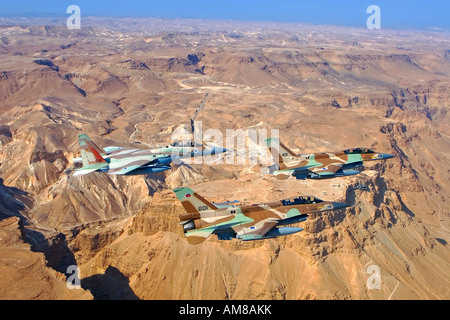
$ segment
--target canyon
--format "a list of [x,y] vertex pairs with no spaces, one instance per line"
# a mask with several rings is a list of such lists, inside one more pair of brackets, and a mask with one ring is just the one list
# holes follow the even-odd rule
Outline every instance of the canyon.
[[[0,242],[0,299],[132,299],[155,300],[203,299],[234,300],[261,299],[289,300],[302,299],[449,299],[450,131],[450,59],[450,38],[447,32],[378,30],[294,24],[224,21],[143,19],[134,24],[131,19],[88,18],[89,24],[78,31],[55,25],[41,25],[42,21],[0,22]],[[111,176],[100,172],[74,178],[74,158],[79,157],[78,134],[87,133],[100,147],[113,146],[145,148],[169,144],[176,129],[185,128],[207,91],[211,95],[197,119],[205,130],[211,128],[225,133],[227,129],[278,129],[282,142],[298,153],[327,152],[362,146],[395,155],[391,160],[369,163],[362,174],[328,180],[279,180],[261,173],[262,166],[251,164],[204,164],[174,165],[169,171],[143,176]],[[212,202],[238,200],[242,204],[260,203],[309,194],[325,200],[345,202],[351,206],[345,210],[312,215],[301,225],[303,233],[257,242],[219,241],[215,235],[197,247],[187,243],[177,216],[185,212],[171,189],[187,185]],[[79,266],[82,288],[70,291],[66,285],[68,266]],[[375,269],[378,282],[371,286]]]

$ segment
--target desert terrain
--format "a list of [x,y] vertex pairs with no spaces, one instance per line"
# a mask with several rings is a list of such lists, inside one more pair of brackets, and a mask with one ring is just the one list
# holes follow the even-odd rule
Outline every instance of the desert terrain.
[[[450,33],[442,32],[376,30],[295,24],[195,20],[127,19],[89,18],[80,30],[68,30],[63,23],[42,19],[0,20],[0,299],[220,299],[279,299],[450,299],[449,261],[450,195]],[[152,175],[123,177],[97,173],[75,178],[73,158],[79,157],[78,134],[86,133],[100,146],[145,147],[168,145],[175,130],[186,126],[207,91],[211,95],[198,117],[204,129],[213,128],[225,133],[227,129],[278,129],[281,141],[298,153],[335,151],[355,147],[367,147],[396,156],[384,162],[368,163],[363,174],[329,180],[279,180],[261,173],[260,165],[214,164],[173,165],[172,170]],[[345,210],[312,215],[301,225],[303,233],[257,242],[219,241],[215,235],[197,247],[187,243],[177,217],[184,211],[171,189],[187,185],[210,201],[240,200],[241,204],[263,203],[304,194],[352,205]],[[81,289],[70,290],[66,287],[67,267],[73,265],[80,267]],[[379,287],[369,287],[372,267],[379,269]]]

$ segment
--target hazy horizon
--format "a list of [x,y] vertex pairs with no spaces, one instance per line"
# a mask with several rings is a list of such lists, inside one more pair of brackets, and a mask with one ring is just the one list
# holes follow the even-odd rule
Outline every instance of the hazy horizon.
[[0,17],[11,18],[55,18],[62,19],[70,16],[66,12],[68,6],[75,4],[80,7],[82,17],[103,17],[118,18],[129,17],[139,18],[184,19],[221,20],[260,22],[298,23],[317,25],[332,25],[348,27],[366,27],[366,22],[371,14],[366,12],[368,7],[374,4],[380,6],[381,16],[381,29],[450,30],[450,20],[447,15],[450,10],[450,2],[441,0],[431,0],[426,3],[415,1],[362,0],[358,1],[345,0],[341,1],[324,0],[312,3],[296,0],[283,0],[279,1],[267,0],[253,1],[255,0],[241,1],[234,0],[211,2],[204,0],[193,0],[189,2],[178,0],[173,0],[169,2],[148,1],[144,2],[131,0],[125,2],[116,0],[106,2],[81,0],[77,1],[71,0],[50,0],[43,3],[25,0],[13,3],[4,3],[0,9]]

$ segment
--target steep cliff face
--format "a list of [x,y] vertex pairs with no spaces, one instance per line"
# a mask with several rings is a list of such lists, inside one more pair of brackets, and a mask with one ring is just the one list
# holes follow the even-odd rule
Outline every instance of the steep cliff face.
[[[346,188],[347,202],[354,204],[348,210],[311,216],[304,224],[305,232],[281,239],[245,243],[235,240],[228,242],[220,241],[213,236],[204,243],[197,246],[189,245],[182,235],[181,228],[177,223],[177,216],[184,211],[181,206],[167,203],[171,197],[167,193],[162,204],[148,206],[129,223],[127,234],[108,245],[89,261],[81,265],[84,275],[91,277],[96,274],[104,274],[108,268],[118,269],[128,280],[128,285],[139,298],[146,299],[410,299],[437,299],[449,295],[445,275],[438,271],[447,269],[445,259],[446,245],[432,236],[423,223],[408,211],[396,191],[389,188],[383,178],[378,175],[369,179],[355,181]],[[379,269],[380,279],[378,290],[368,287],[372,273],[370,267]],[[372,191],[361,191],[353,187],[364,184]],[[437,267],[428,270],[431,264]]]
[[10,300],[84,300],[93,298],[90,292],[83,289],[72,290],[67,287],[66,279],[65,275],[54,270],[46,265],[47,263],[43,253],[32,252],[29,244],[25,243],[24,227],[18,218],[12,217],[0,221],[0,295],[1,299]]

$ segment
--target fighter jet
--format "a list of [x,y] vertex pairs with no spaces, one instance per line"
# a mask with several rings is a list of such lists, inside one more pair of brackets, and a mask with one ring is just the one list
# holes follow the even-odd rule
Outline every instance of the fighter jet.
[[[266,140],[267,145],[275,161],[278,160],[278,164],[272,165],[269,169],[269,173],[274,175],[280,180],[285,180],[294,175],[298,179],[322,179],[346,176],[358,174],[364,170],[363,165],[363,161],[384,160],[395,157],[392,155],[384,153],[379,153],[367,148],[361,148],[347,149],[339,152],[331,153],[319,153],[299,155],[295,154],[284,145],[276,138],[271,138]],[[279,148],[273,147],[279,145]]]
[[[148,158],[153,162],[147,163],[151,166],[146,168],[133,169],[132,172],[126,174],[143,174],[167,170],[170,168],[156,168],[152,165],[169,165],[172,161],[176,164],[185,164],[180,159],[187,158],[209,156],[221,154],[227,152],[226,149],[215,145],[197,142],[195,139],[184,141],[176,141],[168,145],[160,147],[151,147],[145,150],[133,148],[124,148],[115,146],[111,146],[100,149],[85,135],[80,135],[80,144],[81,150],[85,146],[90,146],[95,149],[98,154],[107,162],[112,158],[116,166],[120,166],[115,160],[126,158],[120,165],[127,163],[128,158],[136,156],[145,157],[139,162],[144,163]],[[203,108],[209,96],[209,91],[207,93],[191,119],[191,131],[190,135],[194,137],[195,127],[194,129],[195,120],[199,113]],[[90,173],[87,168],[91,168],[89,162],[84,162],[83,157],[79,157],[72,160],[75,163],[84,163],[83,170],[78,170],[78,175]],[[105,167],[101,165],[101,169],[110,173],[119,174],[124,174],[120,171],[112,170],[104,169]],[[96,157],[91,154],[91,162]],[[101,159],[95,160],[103,163]],[[81,140],[90,141],[86,143]],[[129,166],[125,167],[128,171]]]
[[[145,150],[149,153],[163,157],[167,157],[168,156],[174,159],[179,159],[198,156],[214,155],[223,153],[227,151],[226,149],[218,146],[206,145],[201,144],[193,141],[178,141],[168,145],[160,147],[147,149]],[[105,159],[116,156],[118,154],[123,153],[127,153],[135,151],[142,151],[143,149],[130,148],[126,148],[113,146],[109,146],[99,150],[100,155]],[[83,163],[83,157],[72,158],[72,163]]]
[[219,146],[207,145],[203,143],[199,143],[194,141],[177,141],[166,146],[155,148],[149,149],[150,152],[156,154],[172,156],[182,158],[190,158],[198,156],[208,156],[224,153],[228,150]]
[[304,230],[298,227],[280,227],[306,221],[309,214],[348,207],[345,203],[326,201],[310,196],[300,196],[296,198],[261,204],[238,206],[230,205],[230,201],[221,205],[211,203],[190,188],[185,187],[173,189],[174,192],[186,211],[186,213],[179,216],[186,238],[190,244],[200,244],[212,234],[216,234],[220,240],[229,240],[235,238],[245,241],[268,239],[293,234]]
[[137,149],[118,148],[114,151],[108,153],[104,150],[100,149],[86,134],[79,134],[79,144],[81,152],[83,167],[79,169],[75,170],[74,176],[82,176],[94,172],[106,172],[110,174],[121,175],[137,175],[160,172],[171,169],[169,165],[172,160],[170,156],[151,153],[147,150]]
[[79,169],[75,170],[74,176],[80,176],[95,172],[106,172],[110,174],[121,175],[140,175],[165,171],[171,169],[170,163],[174,162],[181,163],[183,158],[207,155],[213,155],[225,152],[227,150],[221,147],[197,145],[193,144],[185,145],[178,143],[163,148],[153,149],[140,149],[132,148],[110,147],[101,150],[85,133],[79,136],[79,144],[81,151],[83,167]]

